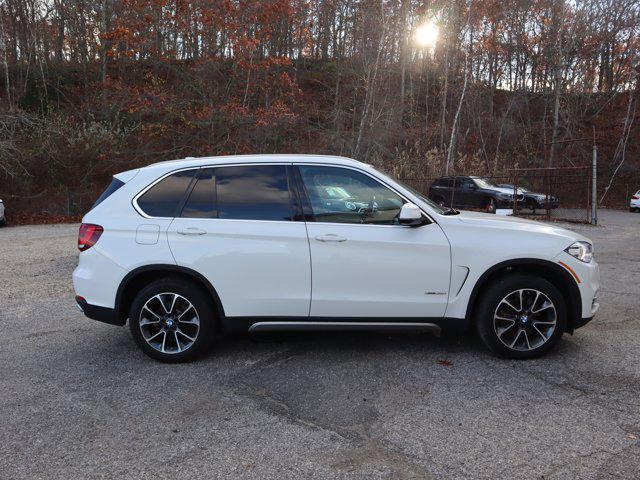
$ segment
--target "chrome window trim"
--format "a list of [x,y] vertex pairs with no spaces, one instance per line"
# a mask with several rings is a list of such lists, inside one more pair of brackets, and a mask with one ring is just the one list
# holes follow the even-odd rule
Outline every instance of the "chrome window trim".
[[[272,165],[281,165],[286,166],[291,165],[291,163],[285,162],[244,162],[242,163],[238,163],[228,164],[193,166],[175,169],[162,175],[145,187],[137,194],[132,198],[132,205],[139,215],[145,218],[152,219],[167,219],[171,220],[183,217],[166,217],[150,216],[144,212],[137,202],[140,197],[155,185],[169,176],[179,172],[191,170],[198,170],[210,168],[219,168],[245,166]],[[245,221],[286,222],[282,220],[261,220],[237,219],[201,218],[197,220],[240,220]]]
[[[183,217],[160,217],[147,215],[139,206],[137,200],[152,187],[170,175],[183,171],[204,169],[209,168],[216,168],[263,165],[304,166],[325,166],[352,170],[366,175],[395,193],[407,202],[415,204],[416,203],[392,186],[387,183],[376,176],[362,169],[347,165],[319,162],[240,162],[236,163],[202,165],[179,168],[170,171],[162,175],[145,187],[132,198],[132,205],[138,214],[147,219],[166,219],[170,220]],[[353,225],[367,227],[375,227],[416,228],[402,225],[387,225],[365,224],[334,222],[308,222],[311,223],[333,225]],[[285,222],[281,220],[267,220],[233,219],[206,218],[197,220],[231,220],[250,221],[273,222]],[[437,224],[434,218],[423,208],[418,205],[418,209],[424,214],[431,224]]]

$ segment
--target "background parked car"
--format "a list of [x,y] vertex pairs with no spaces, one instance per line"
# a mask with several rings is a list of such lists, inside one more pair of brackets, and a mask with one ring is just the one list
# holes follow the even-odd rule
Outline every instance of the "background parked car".
[[[473,208],[482,209],[493,214],[499,208],[514,208],[513,189],[504,188],[497,185],[487,178],[471,176],[457,176],[455,177],[442,177],[433,182],[429,190],[429,197],[437,203],[443,206],[462,208]],[[524,196],[520,193],[516,197],[516,203],[521,203]]]
[[639,190],[631,197],[630,202],[630,211],[632,212],[636,212],[640,211],[640,190]]
[[[533,213],[537,209],[553,209],[558,208],[559,204],[558,198],[552,195],[547,196],[546,194],[542,193],[534,192],[522,187],[518,187],[518,193],[523,195],[524,197],[522,204],[523,208],[530,209]],[[514,190],[514,185],[508,184],[499,184],[499,186],[509,189],[512,191]]]
[[0,198],[0,227],[6,225],[5,208],[3,201]]

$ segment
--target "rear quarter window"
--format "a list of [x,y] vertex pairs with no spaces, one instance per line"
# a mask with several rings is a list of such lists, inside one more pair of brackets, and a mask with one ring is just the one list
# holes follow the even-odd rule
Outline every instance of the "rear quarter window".
[[111,182],[94,203],[91,208],[91,210],[93,209],[105,200],[120,188],[124,185],[124,182],[114,177],[113,177]]
[[147,215],[153,217],[175,217],[179,207],[189,187],[197,169],[192,169],[174,173],[166,177],[151,187],[137,199],[137,206]]

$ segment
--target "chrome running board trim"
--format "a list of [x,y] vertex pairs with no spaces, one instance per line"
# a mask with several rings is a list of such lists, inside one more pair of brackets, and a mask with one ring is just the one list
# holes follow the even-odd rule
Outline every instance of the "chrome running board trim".
[[352,322],[346,321],[342,322],[338,321],[331,322],[323,321],[263,321],[255,323],[249,328],[249,332],[284,331],[387,331],[438,331],[441,329],[436,324],[419,322]]

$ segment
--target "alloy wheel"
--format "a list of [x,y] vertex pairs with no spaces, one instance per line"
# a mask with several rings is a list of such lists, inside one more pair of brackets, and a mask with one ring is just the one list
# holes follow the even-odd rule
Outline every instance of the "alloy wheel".
[[519,289],[507,294],[499,303],[494,313],[494,328],[497,338],[508,348],[519,351],[528,351],[536,349],[542,346],[552,337],[557,325],[557,314],[555,306],[547,295],[537,289]]
[[145,341],[154,349],[164,354],[178,354],[190,348],[195,342],[200,331],[200,319],[198,313],[192,303],[184,297],[175,293],[167,292],[155,295],[148,300],[142,308],[139,319],[139,328]]

